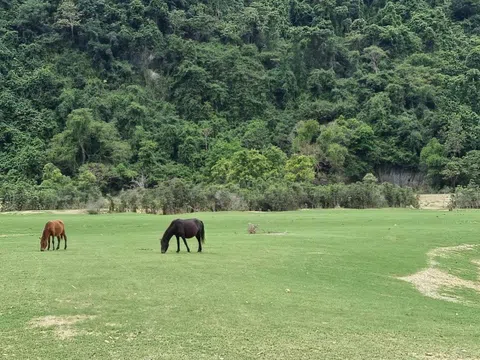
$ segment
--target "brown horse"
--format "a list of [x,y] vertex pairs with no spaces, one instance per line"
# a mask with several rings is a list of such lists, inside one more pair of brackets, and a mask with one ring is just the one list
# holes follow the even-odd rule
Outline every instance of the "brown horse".
[[[53,249],[51,250],[55,250],[55,243],[54,245],[55,235],[57,238],[58,242],[56,250],[59,250],[60,240],[63,238],[65,241],[64,251],[67,247],[67,238],[65,232],[65,228],[64,224],[62,220],[55,220],[51,221],[48,221],[45,226],[41,237],[40,238],[40,250],[43,251],[47,248],[47,250],[50,250],[50,238],[52,238]],[[47,240],[48,242],[48,249],[47,246]]]
[[204,225],[202,221],[198,219],[177,219],[172,221],[162,237],[161,242],[161,253],[165,253],[168,249],[170,240],[172,236],[176,236],[177,242],[177,254],[180,250],[180,243],[179,238],[181,237],[186,247],[188,252],[190,252],[190,250],[187,243],[186,238],[196,237],[198,241],[198,252],[202,252],[202,245],[205,241],[205,229]]

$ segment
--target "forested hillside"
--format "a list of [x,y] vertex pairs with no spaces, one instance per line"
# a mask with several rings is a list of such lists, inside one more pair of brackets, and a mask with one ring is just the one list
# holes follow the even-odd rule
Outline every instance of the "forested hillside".
[[134,186],[153,187],[167,179],[178,178],[205,184],[233,184],[245,188],[259,181],[307,182],[320,184],[359,181],[369,172],[407,171],[412,174],[425,174],[425,181],[437,189],[480,180],[480,2],[476,0],[244,0],[131,0],[0,0],[0,185],[3,189],[71,183],[86,191],[93,183],[106,195]]

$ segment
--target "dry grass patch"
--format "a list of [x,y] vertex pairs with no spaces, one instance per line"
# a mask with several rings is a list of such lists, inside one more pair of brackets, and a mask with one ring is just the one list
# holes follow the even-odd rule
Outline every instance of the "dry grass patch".
[[96,316],[80,315],[73,316],[47,316],[43,317],[35,318],[30,321],[30,328],[46,328],[55,327],[54,331],[56,336],[61,339],[68,339],[73,337],[79,334],[73,327],[76,323],[94,318]]
[[451,202],[451,194],[421,194],[418,196],[419,202],[419,209],[442,210],[447,210]]
[[[457,288],[462,288],[474,290],[480,293],[480,282],[476,281],[466,280],[448,273],[438,268],[439,263],[435,258],[445,258],[454,253],[473,250],[476,246],[474,245],[465,244],[457,246],[437,248],[432,250],[427,253],[429,267],[414,274],[404,277],[398,277],[398,279],[412,283],[417,289],[421,293],[426,296],[436,299],[453,302],[461,302],[462,300],[459,296],[447,294],[448,291]],[[471,262],[480,267],[480,261],[475,260]]]

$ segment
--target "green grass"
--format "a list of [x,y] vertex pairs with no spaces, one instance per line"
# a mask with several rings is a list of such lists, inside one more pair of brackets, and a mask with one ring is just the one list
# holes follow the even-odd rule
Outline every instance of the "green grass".
[[[306,211],[279,213],[205,213],[193,215],[204,220],[206,228],[205,252],[198,255],[196,239],[187,241],[193,252],[188,254],[182,244],[180,255],[175,253],[176,244],[173,239],[167,254],[160,254],[159,238],[173,217],[129,214],[111,215],[0,215],[0,358],[17,359],[381,359],[423,359],[428,353],[432,359],[471,359],[480,357],[480,310],[476,303],[469,306],[423,297],[411,284],[394,278],[411,274],[426,266],[428,251],[436,247],[478,243],[478,225],[480,212],[445,212],[402,210]],[[46,220],[57,218],[64,219],[69,242],[67,251],[40,252],[38,238]],[[78,334],[66,340],[59,339],[53,327],[32,329],[29,323],[33,318],[48,316],[88,315],[96,317],[71,325]],[[456,276],[465,268],[465,278],[471,278],[473,269],[465,260],[445,264]],[[260,225],[260,234],[247,234],[248,222]],[[284,236],[263,234],[261,230],[288,233]],[[476,296],[460,289],[472,298]]]

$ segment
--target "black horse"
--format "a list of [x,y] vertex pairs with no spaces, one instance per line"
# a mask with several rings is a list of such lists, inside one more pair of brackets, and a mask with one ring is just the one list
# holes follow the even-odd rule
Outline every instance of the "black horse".
[[169,226],[166,230],[161,240],[161,253],[165,253],[168,249],[170,240],[172,236],[176,236],[177,242],[177,254],[180,250],[180,242],[179,238],[181,237],[186,247],[188,252],[190,252],[190,250],[187,243],[186,238],[196,237],[198,241],[198,252],[202,252],[202,245],[205,241],[205,228],[203,223],[201,220],[194,218],[196,219],[177,219],[171,222]]

